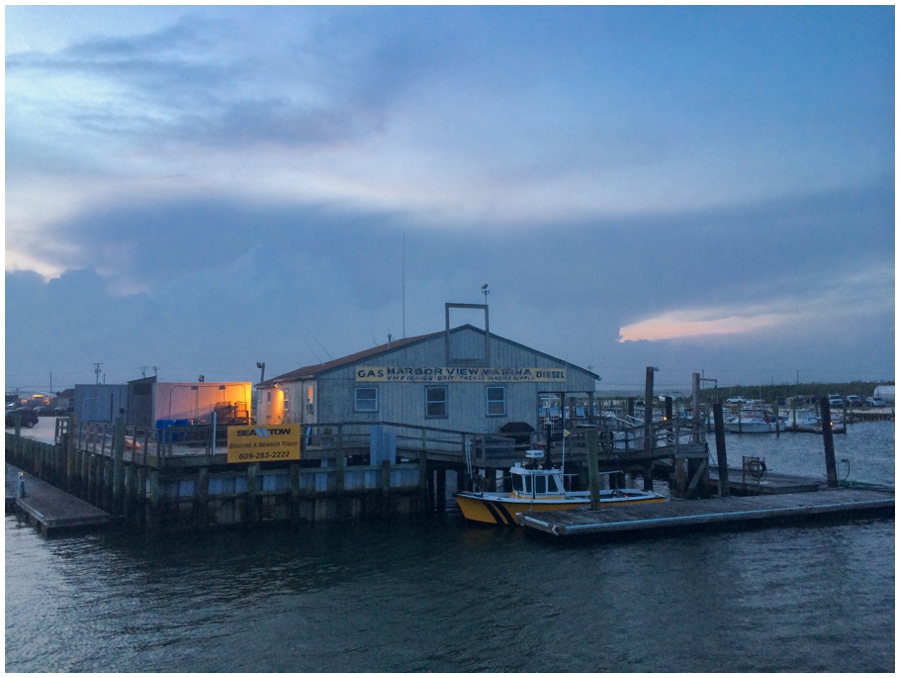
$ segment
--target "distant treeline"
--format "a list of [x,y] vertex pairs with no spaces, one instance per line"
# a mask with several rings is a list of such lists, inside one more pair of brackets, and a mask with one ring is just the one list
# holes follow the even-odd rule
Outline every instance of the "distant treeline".
[[[843,398],[849,395],[857,395],[864,399],[873,396],[875,387],[881,385],[894,385],[893,381],[881,382],[853,381],[841,383],[823,383],[785,384],[747,386],[737,385],[718,388],[718,396],[720,401],[736,397],[773,402],[778,398],[787,399],[796,396],[813,396],[817,398],[839,393]],[[705,401],[711,401],[715,400],[716,389],[712,388],[701,389],[701,399]]]

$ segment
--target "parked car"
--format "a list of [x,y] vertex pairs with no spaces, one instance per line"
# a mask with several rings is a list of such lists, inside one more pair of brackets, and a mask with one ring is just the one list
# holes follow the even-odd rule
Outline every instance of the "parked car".
[[849,395],[846,399],[847,405],[858,407],[863,405],[863,401],[861,397],[856,395]]
[[828,397],[830,406],[834,407],[835,406],[843,406],[843,401],[842,397],[838,394],[829,394]]
[[866,399],[866,405],[872,407],[886,407],[886,402],[882,398],[876,397],[870,397]]
[[15,426],[15,421],[16,415],[19,415],[21,419],[21,425],[25,427],[30,428],[38,424],[38,415],[33,409],[23,408],[17,408],[12,410],[7,411],[5,417],[5,427],[10,428]]

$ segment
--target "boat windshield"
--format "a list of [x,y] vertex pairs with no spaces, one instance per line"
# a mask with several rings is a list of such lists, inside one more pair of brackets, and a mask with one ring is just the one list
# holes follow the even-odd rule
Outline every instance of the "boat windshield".
[[547,491],[552,494],[561,492],[562,490],[558,485],[558,481],[556,477],[552,475],[547,477],[548,486]]
[[543,475],[538,475],[534,477],[535,485],[535,494],[546,494],[547,490],[547,477]]
[[512,476],[512,484],[513,490],[520,493],[524,491],[523,484],[523,476],[514,473]]

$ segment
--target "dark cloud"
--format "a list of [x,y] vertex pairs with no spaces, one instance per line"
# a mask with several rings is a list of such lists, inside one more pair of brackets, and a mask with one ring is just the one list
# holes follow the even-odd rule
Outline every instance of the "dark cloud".
[[[86,130],[135,136],[153,147],[175,143],[197,146],[239,148],[259,144],[300,147],[356,143],[383,131],[387,110],[397,94],[422,75],[429,58],[414,34],[393,32],[383,40],[370,39],[360,23],[330,21],[337,45],[309,37],[297,47],[295,39],[276,34],[261,50],[247,48],[242,20],[205,20],[192,16],[154,34],[85,40],[53,54],[29,52],[6,56],[7,76],[36,78],[60,76],[89,78],[101,92],[110,86],[128,92],[132,105],[115,107],[71,102],[54,114]],[[274,30],[259,21],[252,24],[263,32]],[[343,52],[339,45],[353,46]]]
[[[56,251],[80,250],[76,259],[56,261],[71,271],[46,284],[29,272],[7,274],[7,364],[46,364],[48,356],[80,365],[102,361],[134,369],[149,364],[250,378],[257,359],[286,371],[315,361],[322,345],[336,357],[401,334],[404,299],[407,335],[442,329],[444,302],[481,303],[481,284],[491,285],[492,328],[499,334],[608,374],[614,382],[621,366],[663,363],[671,370],[707,369],[742,380],[752,370],[773,371],[767,378],[786,379],[794,370],[886,375],[893,370],[893,286],[889,282],[872,288],[883,298],[857,322],[819,320],[815,325],[738,335],[618,344],[619,327],[673,310],[764,305],[782,299],[813,302],[825,295],[835,296],[835,317],[873,300],[841,294],[841,280],[870,270],[893,274],[893,196],[885,187],[863,191],[834,193],[737,209],[507,231],[413,229],[396,215],[341,215],[325,208],[270,208],[226,201],[201,201],[123,206],[58,225]],[[119,294],[136,284],[149,291],[136,295]]]

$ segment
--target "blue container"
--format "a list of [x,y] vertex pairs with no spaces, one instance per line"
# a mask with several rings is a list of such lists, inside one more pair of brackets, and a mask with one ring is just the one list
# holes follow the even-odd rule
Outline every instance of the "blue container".
[[156,421],[156,429],[165,429],[170,427],[174,424],[173,420],[169,419],[160,419]]

